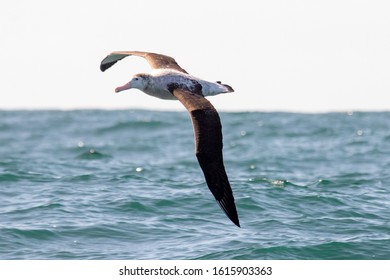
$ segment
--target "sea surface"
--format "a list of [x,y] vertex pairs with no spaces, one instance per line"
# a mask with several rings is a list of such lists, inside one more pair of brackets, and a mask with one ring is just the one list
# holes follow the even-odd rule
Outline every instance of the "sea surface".
[[371,113],[355,112],[316,114],[243,112],[239,113],[220,113],[224,136],[224,155],[225,165],[235,196],[241,227],[236,227],[224,214],[209,191],[194,153],[193,130],[187,112],[160,112],[137,110],[77,110],[73,111],[0,111],[0,259],[272,259],[390,259],[390,112]]

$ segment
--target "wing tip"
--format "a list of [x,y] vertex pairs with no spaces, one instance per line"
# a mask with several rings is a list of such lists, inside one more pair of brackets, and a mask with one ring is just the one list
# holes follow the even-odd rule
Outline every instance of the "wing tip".
[[108,64],[102,64],[100,65],[100,69],[103,73],[104,72],[114,64],[115,63],[112,63]]
[[100,65],[100,69],[103,73],[108,67],[105,67],[107,66],[103,64]]
[[239,221],[238,216],[233,216],[233,217],[229,215],[228,214],[228,218],[238,227],[241,228],[240,222]]
[[237,227],[241,228],[239,220],[237,218],[237,221],[232,221]]
[[115,64],[120,60],[129,55],[130,54],[125,54],[122,52],[112,52],[104,58],[101,62],[100,66],[100,70],[103,72]]
[[118,59],[117,61],[108,62],[104,63],[104,61],[103,63],[104,59],[100,65],[100,69],[103,73],[104,72],[112,66],[117,63]]
[[238,217],[237,212],[234,212],[233,215],[226,213],[228,217],[237,227],[241,228],[241,227]]
[[113,65],[112,63],[108,62],[106,62],[108,59],[110,55],[106,56],[101,62],[100,65],[100,69],[103,73],[105,71]]
[[221,200],[217,200],[218,203],[221,208],[226,215],[237,227],[241,228],[239,220],[237,211],[236,206],[233,199],[233,202],[228,204],[228,207],[225,206],[227,206],[225,201],[223,199]]

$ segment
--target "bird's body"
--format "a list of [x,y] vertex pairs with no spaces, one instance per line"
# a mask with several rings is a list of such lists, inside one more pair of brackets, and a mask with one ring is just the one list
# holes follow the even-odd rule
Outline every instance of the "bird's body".
[[138,89],[149,95],[162,99],[175,100],[179,100],[189,112],[193,124],[195,137],[196,155],[210,190],[223,210],[233,223],[240,226],[237,212],[231,187],[223,164],[222,147],[222,134],[220,118],[217,112],[210,102],[205,97],[234,91],[231,87],[220,82],[211,82],[197,78],[187,73],[184,69],[179,66],[173,58],[164,55],[153,53],[133,51],[124,51],[122,52],[114,52],[109,55],[101,62],[100,69],[104,71],[125,57],[133,55],[145,58],[149,63],[153,70],[150,74],[137,74],[126,84],[115,89],[116,92],[134,88]]
[[181,88],[187,90],[191,92],[200,92],[204,96],[213,96],[218,94],[223,93],[231,92],[232,90],[225,86],[219,83],[206,81],[185,73],[176,70],[162,69],[153,70],[151,74],[138,74],[138,76],[142,76],[148,80],[148,86],[143,89],[143,92],[154,97],[167,100],[178,100],[168,89],[169,85],[176,84]]

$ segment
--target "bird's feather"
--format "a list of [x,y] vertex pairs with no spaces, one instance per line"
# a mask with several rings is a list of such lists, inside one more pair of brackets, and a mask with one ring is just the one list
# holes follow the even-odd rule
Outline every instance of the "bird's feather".
[[238,216],[232,190],[224,167],[222,149],[223,149],[222,128],[218,113],[211,103],[201,95],[180,89],[173,89],[173,94],[185,107],[188,111],[190,115],[194,129],[195,147],[195,152],[201,168],[203,172],[208,186],[218,203],[229,218],[233,223],[240,227]]
[[100,68],[103,72],[112,66],[117,62],[122,59],[128,56],[137,56],[142,57],[147,60],[150,66],[154,69],[170,69],[189,74],[185,70],[178,65],[174,58],[165,55],[153,53],[146,52],[132,51],[117,51],[113,52],[103,59],[100,65]]

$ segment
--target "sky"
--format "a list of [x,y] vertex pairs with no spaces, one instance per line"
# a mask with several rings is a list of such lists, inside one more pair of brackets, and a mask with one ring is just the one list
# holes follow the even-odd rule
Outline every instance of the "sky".
[[83,1],[15,0],[0,2],[0,57],[1,65],[0,96],[0,109],[118,109],[133,108],[159,110],[184,110],[179,102],[156,99],[134,89],[118,93],[114,92],[115,87],[125,84],[136,73],[151,71],[148,65],[142,58],[129,57],[121,61],[104,73],[99,70],[100,61],[112,51],[125,50],[151,51],[171,56],[192,75],[211,81],[220,80],[236,89],[233,93],[208,98],[218,110],[231,111],[290,111],[294,112],[365,111],[390,110],[390,1],[368,0],[272,0],[242,1],[178,0],[135,0]]

